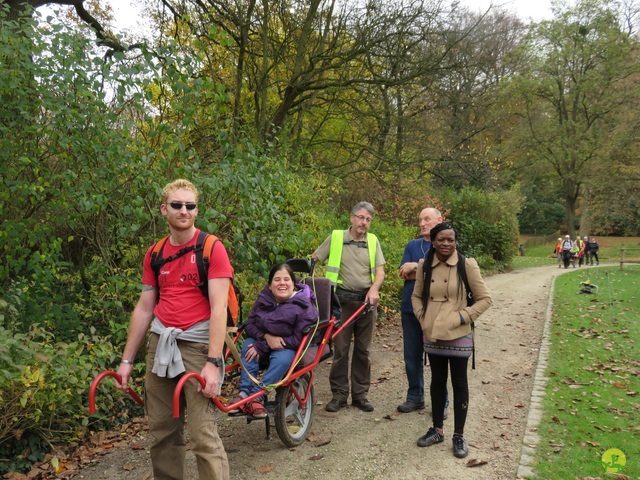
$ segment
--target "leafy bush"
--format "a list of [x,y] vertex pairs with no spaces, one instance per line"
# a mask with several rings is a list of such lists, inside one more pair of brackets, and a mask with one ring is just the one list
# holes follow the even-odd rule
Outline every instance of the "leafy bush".
[[83,437],[90,422],[102,422],[106,419],[111,424],[119,417],[126,415],[124,396],[118,391],[105,389],[100,395],[100,412],[109,412],[107,416],[99,417],[89,420],[87,413],[88,394],[90,383],[97,373],[113,366],[117,358],[109,338],[96,336],[93,328],[86,334],[79,334],[74,342],[55,342],[52,336],[37,325],[33,325],[26,333],[14,333],[0,326],[0,401],[3,407],[0,417],[0,458],[13,460],[0,463],[0,473],[15,469],[25,469],[34,461],[42,459],[52,446],[66,447],[70,443]]
[[561,192],[554,188],[555,182],[541,174],[534,171],[530,171],[531,178],[530,182],[522,184],[522,193],[525,198],[518,216],[519,225],[521,233],[539,235],[548,235],[560,230],[562,226],[566,224],[565,219],[565,207],[561,199]]
[[407,242],[417,237],[417,227],[409,227],[396,222],[376,218],[371,228],[371,232],[376,234],[379,239],[385,258],[386,263],[385,268],[385,280],[381,290],[381,298],[380,305],[383,312],[388,309],[394,312],[399,312],[404,282],[398,275],[398,269],[404,252],[404,248]]
[[468,188],[459,190],[443,192],[442,198],[450,212],[448,220],[452,221],[458,230],[460,247],[467,256],[474,257],[483,269],[490,270],[500,270],[508,267],[517,253],[518,237],[519,239],[517,215],[521,207],[522,199],[517,190],[497,192],[489,192]]

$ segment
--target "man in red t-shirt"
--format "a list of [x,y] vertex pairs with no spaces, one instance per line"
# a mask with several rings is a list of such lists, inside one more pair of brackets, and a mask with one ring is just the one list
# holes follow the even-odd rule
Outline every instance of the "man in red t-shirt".
[[[184,462],[186,447],[184,435],[185,415],[183,410],[179,419],[172,418],[172,398],[175,387],[184,372],[197,372],[204,378],[206,384],[203,389],[198,382],[187,382],[183,389],[189,416],[191,450],[196,454],[200,480],[225,480],[229,478],[228,460],[220,437],[209,399],[218,395],[223,381],[224,369],[222,354],[226,332],[228,290],[233,273],[224,244],[218,241],[214,245],[208,272],[208,300],[197,286],[200,282],[194,251],[162,265],[157,280],[151,265],[152,245],[146,253],[143,266],[142,292],[131,318],[128,337],[118,372],[123,379],[118,388],[127,390],[136,354],[151,325],[145,379],[145,406],[151,434],[154,438],[150,451],[155,480],[184,479]],[[182,249],[196,244],[199,231],[196,226],[198,189],[188,180],[177,179],[163,188],[160,210],[168,221],[170,236],[164,246],[162,257],[167,258]]]

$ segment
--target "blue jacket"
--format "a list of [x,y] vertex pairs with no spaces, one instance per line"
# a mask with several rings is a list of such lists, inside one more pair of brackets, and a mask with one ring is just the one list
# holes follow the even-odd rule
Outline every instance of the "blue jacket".
[[297,350],[301,342],[304,328],[315,323],[319,315],[316,306],[315,295],[306,284],[295,284],[294,289],[297,293],[279,305],[268,286],[260,292],[246,323],[245,329],[247,336],[255,340],[254,347],[258,353],[262,357],[270,352],[270,348],[264,336],[267,333],[284,338],[287,349]]
[[[427,241],[422,237],[409,241],[405,247],[404,253],[401,261],[400,266],[408,262],[417,262],[420,260],[424,259],[431,245],[431,241]],[[414,314],[411,298],[414,288],[415,280],[405,280],[402,297],[401,310],[402,313]]]

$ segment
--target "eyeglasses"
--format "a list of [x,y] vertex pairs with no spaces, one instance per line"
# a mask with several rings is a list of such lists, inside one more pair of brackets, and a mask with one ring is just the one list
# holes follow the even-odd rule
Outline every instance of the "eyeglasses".
[[173,202],[172,202],[170,202],[166,204],[172,206],[170,207],[176,210],[181,210],[183,206],[184,207],[189,211],[193,210],[197,207],[196,203]]
[[368,217],[361,215],[354,215],[354,217],[360,221],[363,221],[367,223],[371,223],[372,219],[372,217]]

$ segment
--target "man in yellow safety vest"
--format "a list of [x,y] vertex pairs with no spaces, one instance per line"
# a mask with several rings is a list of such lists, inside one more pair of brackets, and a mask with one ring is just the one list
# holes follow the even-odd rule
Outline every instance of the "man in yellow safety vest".
[[[322,262],[328,258],[326,275],[335,287],[342,309],[342,318],[347,320],[367,300],[373,307],[371,311],[354,322],[334,339],[334,357],[330,373],[330,382],[333,398],[325,407],[325,411],[336,412],[345,406],[351,393],[352,405],[367,413],[373,411],[374,407],[368,398],[371,376],[370,348],[373,338],[377,313],[376,306],[380,298],[379,290],[384,280],[384,257],[377,237],[368,231],[374,216],[374,208],[369,202],[360,202],[353,207],[350,217],[351,225],[348,230],[334,230],[316,250],[311,256],[317,261]],[[349,387],[349,354],[352,336],[355,341],[351,363],[351,392]]]

